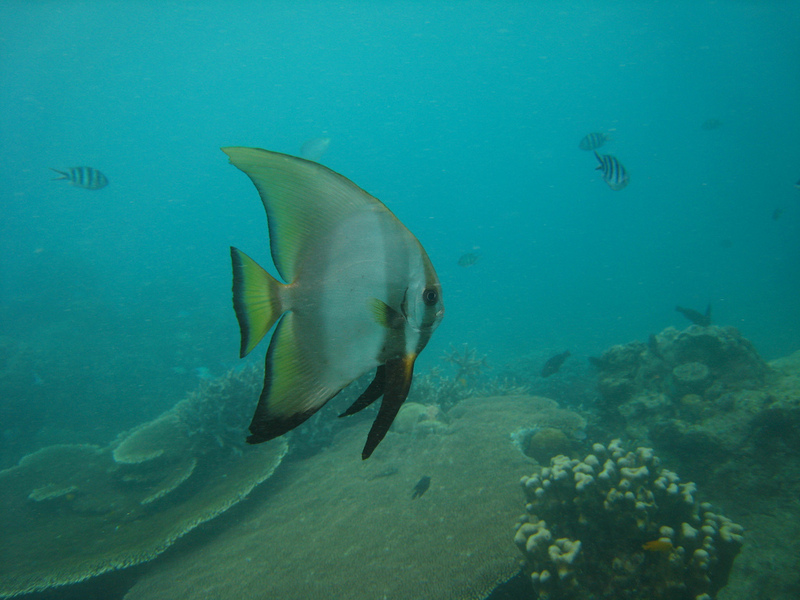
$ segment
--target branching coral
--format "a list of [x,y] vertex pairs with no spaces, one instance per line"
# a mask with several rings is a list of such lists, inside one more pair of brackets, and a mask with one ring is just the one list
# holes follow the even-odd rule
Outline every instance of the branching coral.
[[451,343],[449,350],[444,353],[443,360],[456,366],[457,372],[455,376],[456,380],[463,379],[467,384],[472,385],[478,380],[484,369],[488,368],[486,360],[486,355],[479,355],[476,349],[464,343],[459,350]]
[[636,600],[687,600],[710,599],[726,584],[731,567],[742,543],[742,528],[714,511],[709,503],[700,503],[695,499],[696,485],[682,482],[676,474],[662,467],[651,449],[639,448],[634,452],[626,452],[618,439],[608,445],[594,444],[592,453],[582,461],[560,455],[553,458],[549,467],[530,477],[523,477],[521,483],[527,499],[526,514],[518,523],[515,542],[526,558],[537,599],[546,600],[586,600],[603,597]]

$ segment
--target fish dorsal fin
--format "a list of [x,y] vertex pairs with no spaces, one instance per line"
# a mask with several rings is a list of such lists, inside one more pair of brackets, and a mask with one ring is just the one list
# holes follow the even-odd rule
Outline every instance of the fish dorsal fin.
[[287,155],[256,148],[240,147],[226,147],[221,150],[228,155],[231,163],[250,177],[258,191],[267,214],[270,237],[271,253],[276,268],[285,282],[292,282],[295,277],[297,261],[310,241],[314,240],[348,215],[361,210],[369,209],[390,212],[384,205],[346,178],[317,163]]

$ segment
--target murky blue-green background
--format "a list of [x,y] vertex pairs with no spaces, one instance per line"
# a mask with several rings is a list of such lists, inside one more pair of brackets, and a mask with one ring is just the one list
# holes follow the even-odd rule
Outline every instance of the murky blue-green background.
[[[445,290],[446,318],[418,363],[420,372],[436,363],[449,344],[470,343],[497,365],[529,354],[545,356],[569,348],[577,360],[685,321],[674,309],[676,303],[702,310],[711,302],[716,323],[738,326],[768,360],[800,349],[800,189],[800,4],[791,2],[1,2],[0,7],[0,306],[5,366],[0,412],[2,467],[40,445],[66,441],[102,442],[172,406],[203,377],[218,375],[238,363],[238,330],[230,300],[229,245],[234,244],[267,266],[270,262],[264,212],[251,181],[228,163],[219,146],[249,145],[296,154],[307,139],[326,135],[333,140],[322,161],[384,201],[422,241],[438,271]],[[593,155],[577,149],[580,138],[591,131],[611,132],[613,140],[602,149],[625,163],[632,180],[626,189],[612,192],[601,179]],[[53,167],[95,166],[112,182],[93,192],[51,180]],[[458,257],[472,250],[482,257],[471,268],[458,267]],[[710,118],[722,122],[716,130],[701,127]]]

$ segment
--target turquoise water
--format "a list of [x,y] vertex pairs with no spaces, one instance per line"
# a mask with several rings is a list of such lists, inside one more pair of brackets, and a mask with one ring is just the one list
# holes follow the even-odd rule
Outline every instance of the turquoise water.
[[[419,365],[433,364],[450,343],[470,342],[498,363],[527,353],[571,350],[585,356],[684,322],[673,306],[713,307],[715,323],[738,326],[768,360],[800,348],[800,236],[800,149],[799,6],[790,2],[551,3],[469,2],[284,3],[6,2],[0,3],[2,200],[0,294],[4,336],[25,345],[31,372],[2,406],[6,443],[39,435],[43,442],[69,437],[64,430],[118,430],[157,414],[198,381],[198,373],[219,374],[237,363],[238,330],[230,304],[229,244],[270,265],[264,213],[252,185],[217,148],[226,145],[250,145],[296,154],[305,140],[323,135],[333,140],[322,161],[384,201],[422,241],[444,285],[447,314]],[[610,132],[613,139],[601,149],[622,160],[632,179],[627,188],[614,192],[603,183],[591,153],[577,149],[581,137],[592,131]],[[109,176],[110,186],[94,192],[51,181],[52,168],[91,165]],[[468,269],[457,265],[461,254],[478,250],[482,259]],[[701,128],[711,117],[722,122],[715,130]]]
[[[673,307],[713,308],[714,323],[737,326],[768,360],[800,349],[800,191],[794,185],[800,176],[800,6],[795,2],[25,2],[0,1],[0,204],[0,305],[6,365],[0,408],[2,467],[41,445],[73,441],[102,442],[170,407],[198,382],[238,365],[239,334],[230,299],[229,245],[237,246],[264,265],[270,264],[264,213],[251,182],[228,163],[219,146],[244,145],[297,154],[306,139],[331,137],[323,162],[382,200],[415,233],[429,253],[443,284],[447,314],[419,362],[419,372],[437,363],[450,344],[470,343],[497,365],[531,354],[547,356],[569,348],[576,360],[687,321]],[[582,136],[599,130],[613,137],[601,150],[622,161],[631,177],[627,188],[614,192],[603,182],[592,154],[577,148]],[[100,191],[71,187],[49,170],[91,165],[111,181]],[[465,269],[457,261],[466,252],[480,253],[480,260]],[[711,118],[721,122],[716,129],[702,127]]]

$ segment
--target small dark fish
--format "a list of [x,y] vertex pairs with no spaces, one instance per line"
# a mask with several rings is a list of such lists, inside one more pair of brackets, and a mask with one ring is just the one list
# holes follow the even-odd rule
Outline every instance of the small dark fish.
[[570,355],[570,351],[566,351],[552,357],[546,361],[541,371],[541,376],[544,378],[548,377],[558,372],[565,361]]
[[591,151],[601,147],[602,146],[611,139],[608,134],[600,132],[595,132],[588,134],[582,138],[579,144],[579,149],[586,151]]
[[474,265],[480,260],[481,256],[480,254],[473,252],[468,252],[463,254],[462,254],[458,260],[458,266],[465,267],[469,267]]
[[800,189],[800,180],[798,180],[794,185],[795,188]]
[[594,151],[595,156],[600,163],[596,170],[602,170],[602,178],[612,190],[617,191],[626,187],[630,179],[624,167],[617,158],[611,155],[601,155]]
[[610,364],[608,360],[602,358],[589,356],[588,359],[591,365],[600,370],[604,370],[609,368]]
[[722,126],[722,122],[719,120],[714,118],[710,118],[703,122],[701,126],[702,129],[708,131],[714,130],[719,128]]
[[772,219],[776,221],[781,217],[785,209],[781,208],[777,208],[773,211],[772,215]]
[[100,189],[108,185],[109,181],[105,175],[96,169],[89,167],[73,167],[65,171],[60,171],[56,169],[50,169],[63,176],[52,180],[67,180],[70,184],[74,186],[92,190]]
[[707,307],[705,314],[703,314],[693,309],[676,306],[676,310],[682,314],[694,324],[702,326],[709,326],[711,323],[711,306],[710,303]]
[[428,476],[423,476],[417,483],[414,487],[411,499],[415,499],[421,496],[429,489],[431,478]]

